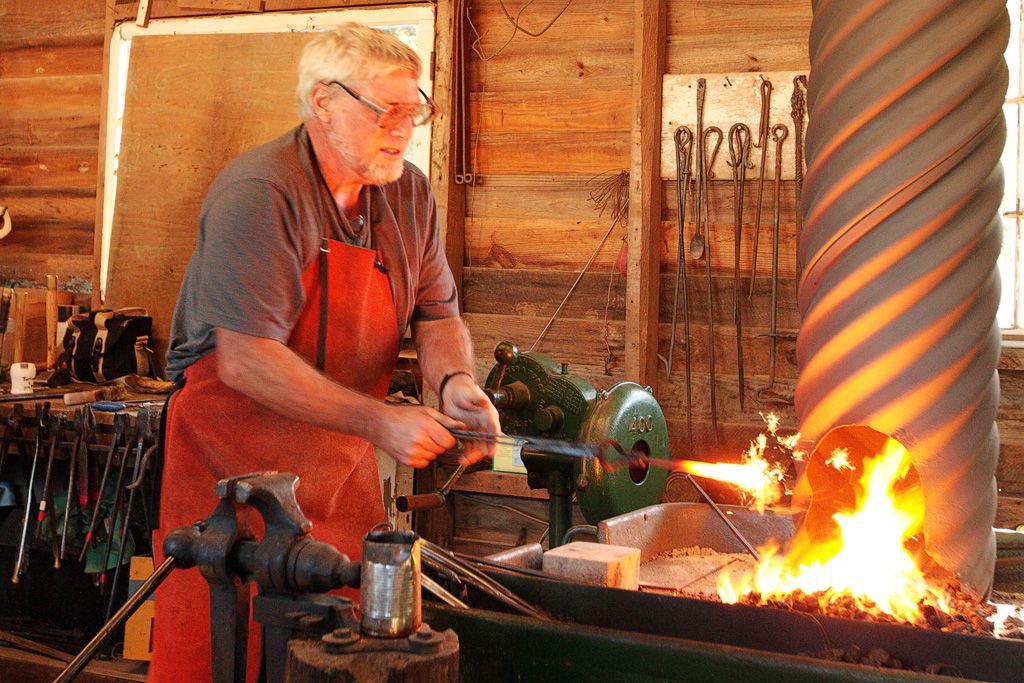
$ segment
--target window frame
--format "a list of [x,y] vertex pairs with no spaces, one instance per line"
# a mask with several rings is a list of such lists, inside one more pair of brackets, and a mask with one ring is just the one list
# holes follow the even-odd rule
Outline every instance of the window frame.
[[[1008,145],[1014,144],[1015,149],[1007,149],[1003,154],[1004,161],[1008,156],[1014,168],[1003,168],[1008,180],[999,212],[1005,227],[1009,221],[1012,227],[1013,241],[1004,240],[1002,257],[1007,257],[1007,250],[1012,250],[1009,256],[1013,271],[1011,281],[1002,283],[1004,289],[1011,288],[1012,326],[1001,328],[1004,348],[1024,348],[1024,210],[1024,128],[1024,49],[1020,45],[1024,32],[1024,0],[1007,0],[1007,9],[1010,14],[1012,28],[1007,51],[1007,66],[1010,72],[1009,88],[1004,103],[1003,112],[1013,111],[1014,115],[1007,115],[1007,127],[1016,131],[1008,135]],[[1017,45],[1015,60],[1012,54],[1015,40]],[[1000,301],[1001,313],[1005,314],[1003,310],[1005,301]]]

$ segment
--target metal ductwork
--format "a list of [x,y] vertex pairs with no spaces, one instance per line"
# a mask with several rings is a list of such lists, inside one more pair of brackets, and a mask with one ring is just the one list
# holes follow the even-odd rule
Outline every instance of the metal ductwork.
[[995,418],[999,397],[997,366],[1001,337],[995,318],[1001,289],[996,265],[1003,230],[997,213],[1004,186],[1000,160],[1006,134],[1002,108],[1009,75],[1003,58],[1010,27],[1005,0],[815,0],[811,32],[806,149],[807,169],[801,204],[804,220],[797,253],[802,270],[797,296],[803,320],[796,348],[800,370],[795,403],[804,437],[814,443],[836,428],[862,424],[899,440],[910,452],[921,479],[926,502],[925,539],[930,557],[977,592],[984,593],[991,583],[995,554],[993,525],[997,497],[995,477],[999,447]]

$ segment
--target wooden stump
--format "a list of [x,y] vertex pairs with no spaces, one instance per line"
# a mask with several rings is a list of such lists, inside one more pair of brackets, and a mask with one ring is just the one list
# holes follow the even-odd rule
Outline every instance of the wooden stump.
[[428,652],[411,652],[406,648],[400,648],[405,639],[396,640],[396,648],[379,647],[386,639],[372,639],[378,647],[360,649],[340,654],[329,654],[323,642],[294,640],[289,643],[289,652],[285,679],[290,683],[457,683],[459,670],[459,638],[453,630],[434,634],[441,640],[437,648]]

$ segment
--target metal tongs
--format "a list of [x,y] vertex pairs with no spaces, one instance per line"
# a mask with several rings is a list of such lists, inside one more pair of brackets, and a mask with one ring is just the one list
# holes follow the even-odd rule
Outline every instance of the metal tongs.
[[541,437],[486,433],[456,429],[450,431],[456,438],[519,447],[536,452],[551,455],[561,455],[579,458],[595,458],[607,469],[615,469],[617,465],[609,464],[605,456],[606,446],[611,446],[624,457],[635,459],[633,455],[626,453],[619,443],[609,439],[605,444],[574,442]]

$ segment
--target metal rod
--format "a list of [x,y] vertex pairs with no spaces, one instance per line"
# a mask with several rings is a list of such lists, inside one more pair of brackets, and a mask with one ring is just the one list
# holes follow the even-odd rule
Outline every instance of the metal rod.
[[751,131],[745,123],[736,123],[730,129],[729,134],[730,164],[732,168],[735,200],[734,215],[734,251],[733,318],[736,334],[737,365],[739,403],[741,412],[745,411],[745,381],[743,355],[743,332],[740,276],[743,212],[745,193],[746,171],[750,153]]
[[52,471],[59,440],[60,432],[64,424],[64,417],[62,413],[51,417],[50,429],[52,430],[49,447],[47,461],[37,515],[37,522],[35,532],[35,539],[41,538],[41,531],[46,518],[47,512],[52,496]]
[[788,128],[783,124],[775,124],[770,132],[775,143],[775,164],[772,262],[771,279],[770,342],[769,373],[769,383],[767,387],[757,390],[756,399],[763,403],[792,404],[791,400],[775,393],[776,371],[776,361],[779,335],[777,321],[779,272],[778,264],[779,258],[779,240],[780,226],[782,155],[783,144],[788,135]]
[[469,609],[467,605],[437,583],[433,579],[426,575],[421,573],[421,584],[429,592],[446,604],[462,609]]
[[52,683],[67,683],[73,680],[88,663],[110,635],[130,616],[135,612],[138,608],[167,577],[175,568],[176,562],[172,556],[168,556],[154,571],[150,576],[88,643],[83,649],[67,666]]
[[116,451],[123,436],[126,420],[122,412],[115,417],[115,431],[105,459],[105,463],[98,487],[98,493],[90,516],[88,528],[78,562],[84,562],[89,548],[92,542],[105,487],[107,482]]
[[[705,265],[707,296],[708,365],[709,371],[709,392],[711,425],[715,444],[719,443],[716,390],[717,386],[715,367],[714,288],[712,273],[712,246],[708,244],[705,255]],[[706,159],[707,166],[702,181],[704,186],[702,196],[705,225],[705,233],[708,243],[711,239],[710,202],[711,194],[707,179],[713,175],[713,163],[723,139],[723,132],[718,126],[709,126],[704,132],[703,137],[697,142],[701,147],[705,146],[709,137],[717,134],[717,142],[709,158]]]
[[683,473],[686,479],[705,500],[722,520],[737,539],[742,544],[749,554],[759,561],[760,557],[759,553],[731,521],[725,513],[710,496],[696,481],[690,473]]
[[421,549],[424,560],[453,572],[461,579],[466,581],[497,600],[522,613],[545,621],[551,619],[547,615],[523,600],[502,585],[466,563],[459,560],[442,548],[424,539],[421,539]]
[[572,442],[540,437],[499,434],[454,429],[450,432],[458,438],[516,446],[529,447],[530,450],[546,454],[557,455],[564,455],[572,457],[600,457],[603,452],[603,448],[597,444]]
[[26,561],[27,532],[32,508],[32,495],[36,473],[42,449],[43,435],[48,414],[44,417],[41,409],[40,416],[36,431],[35,446],[26,494],[25,507],[16,558],[12,574],[12,583],[18,583]]
[[770,119],[771,98],[773,87],[771,81],[763,77],[760,87],[761,101],[761,110],[758,142],[754,146],[760,148],[761,152],[758,185],[758,191],[755,215],[750,286],[748,294],[748,299],[752,297],[755,286],[757,260],[758,256],[760,227],[763,202],[764,179],[767,159],[767,144],[771,126]]

